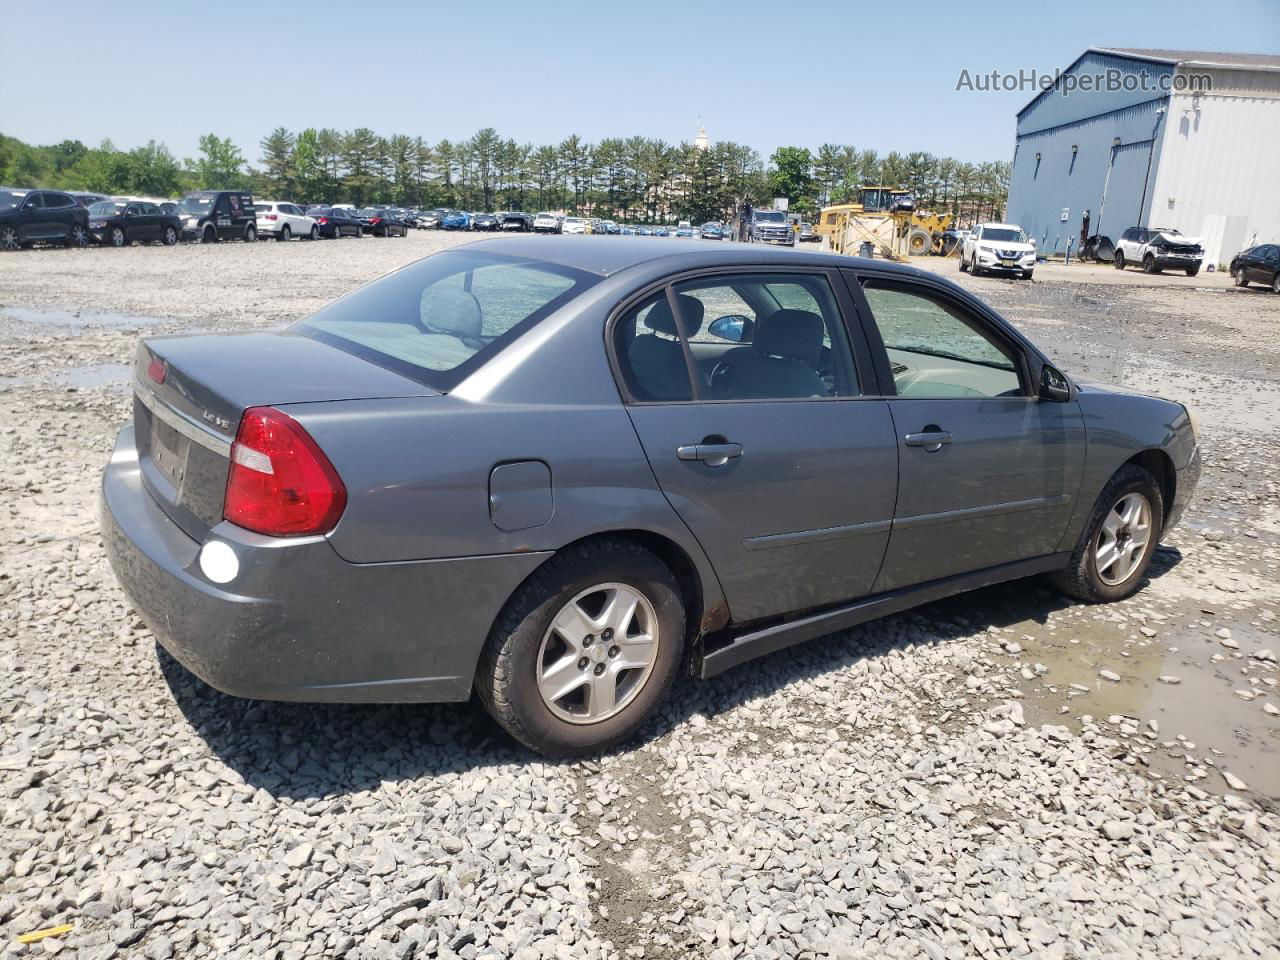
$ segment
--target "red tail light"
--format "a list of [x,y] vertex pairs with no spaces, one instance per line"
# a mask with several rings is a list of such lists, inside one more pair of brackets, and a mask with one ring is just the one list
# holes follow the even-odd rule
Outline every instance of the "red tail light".
[[317,217],[316,220],[317,224],[322,225],[327,225],[329,221],[327,217]]
[[158,358],[153,357],[148,366],[148,374],[151,379],[158,384],[164,384],[167,374],[167,368],[163,361]]
[[264,219],[271,221],[275,221],[279,218],[276,214],[272,213],[270,214],[265,214]]
[[370,218],[370,224],[376,224],[382,222],[382,218],[378,217]]
[[224,504],[224,519],[251,530],[273,536],[297,536],[327,533],[335,526],[347,503],[346,489],[332,464],[301,425],[284,413],[271,407],[254,407],[244,411],[233,446]]

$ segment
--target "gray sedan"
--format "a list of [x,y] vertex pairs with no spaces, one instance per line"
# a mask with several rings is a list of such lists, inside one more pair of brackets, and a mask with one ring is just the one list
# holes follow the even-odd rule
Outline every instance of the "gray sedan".
[[1178,520],[1199,478],[1199,453],[1191,417],[1182,404],[1075,382],[985,304],[943,278],[883,262],[687,240],[655,246],[639,238],[507,238],[445,251],[360,288],[282,332],[147,338],[136,351],[133,422],[121,432],[103,480],[102,528],[115,573],[162,644],[190,670],[218,689],[243,697],[321,701],[466,701],[473,692],[515,739],[550,756],[601,750],[633,734],[683,671],[705,678],[757,656],[967,589],[1042,573],[1083,602],[1118,600],[1139,589],[1160,536]]

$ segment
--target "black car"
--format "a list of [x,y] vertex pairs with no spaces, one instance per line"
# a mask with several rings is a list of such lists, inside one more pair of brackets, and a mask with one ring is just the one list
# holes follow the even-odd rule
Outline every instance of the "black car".
[[1230,265],[1230,271],[1236,286],[1244,287],[1252,283],[1258,283],[1269,287],[1274,293],[1280,293],[1280,244],[1263,244],[1246,249],[1235,256]]
[[69,194],[61,191],[41,190],[0,189],[0,251],[14,251],[38,242],[60,243],[70,247],[86,247],[89,241],[88,211]]
[[481,213],[473,218],[472,229],[478,231],[485,231],[490,232],[500,230],[502,221],[499,216],[491,213]]
[[89,209],[89,228],[93,240],[99,244],[121,247],[137,242],[158,242],[167,245],[177,244],[182,232],[181,219],[175,214],[167,214],[157,204],[141,201],[130,202],[106,200],[93,204]]
[[321,236],[325,238],[339,239],[344,236],[351,236],[358,237],[363,236],[363,228],[360,220],[352,216],[345,209],[320,206],[307,207],[307,215],[314,218]]
[[69,195],[75,198],[78,203],[87,208],[90,207],[96,203],[111,199],[108,195],[82,191],[68,191]]
[[512,211],[501,214],[499,229],[505,232],[530,232],[533,228],[532,217],[526,213],[518,211]]
[[242,191],[203,190],[187,193],[178,204],[178,214],[181,219],[183,239],[198,239],[202,242],[214,242],[219,240],[240,239],[250,242],[257,240],[256,216],[252,194]]
[[398,218],[392,211],[381,208],[367,208],[360,211],[357,216],[365,232],[384,237],[395,236],[407,236],[408,228],[406,223]]

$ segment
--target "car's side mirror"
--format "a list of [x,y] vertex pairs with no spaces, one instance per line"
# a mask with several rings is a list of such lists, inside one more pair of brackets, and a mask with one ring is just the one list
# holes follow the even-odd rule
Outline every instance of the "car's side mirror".
[[1060,371],[1046,364],[1042,369],[1039,397],[1042,400],[1053,402],[1068,402],[1071,397],[1070,383]]
[[713,336],[729,342],[740,343],[749,341],[749,319],[741,315],[726,315],[718,318],[709,325],[708,332]]

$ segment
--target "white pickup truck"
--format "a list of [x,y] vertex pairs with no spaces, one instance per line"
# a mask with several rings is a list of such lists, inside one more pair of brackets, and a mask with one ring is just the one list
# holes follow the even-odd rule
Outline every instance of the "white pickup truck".
[[1018,274],[1022,279],[1032,279],[1036,258],[1036,249],[1020,226],[1004,223],[983,223],[971,230],[963,243],[959,268],[961,272],[971,271],[975,277],[985,272]]

